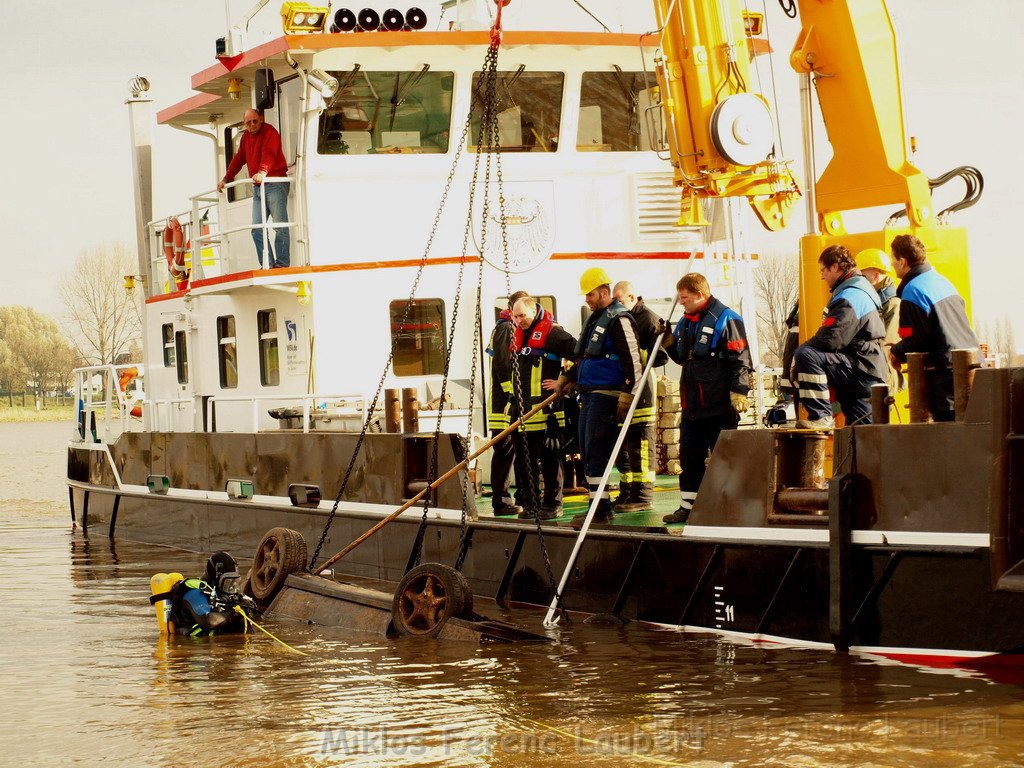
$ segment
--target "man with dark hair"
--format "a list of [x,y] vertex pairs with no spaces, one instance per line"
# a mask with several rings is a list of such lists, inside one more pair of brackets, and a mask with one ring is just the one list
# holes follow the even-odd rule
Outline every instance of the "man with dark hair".
[[834,426],[828,386],[833,388],[849,425],[865,421],[870,417],[870,386],[888,381],[888,369],[881,343],[886,334],[880,311],[880,299],[875,289],[859,271],[848,249],[841,245],[831,245],[822,252],[818,260],[821,277],[830,287],[832,295],[826,306],[821,326],[813,337],[798,347],[794,355],[795,380],[798,386],[800,402],[807,408],[808,418],[797,422],[797,428],[830,429]]
[[896,293],[901,299],[899,310],[899,335],[902,340],[890,349],[890,360],[896,368],[904,363],[909,352],[927,353],[926,365],[928,370],[929,402],[934,421],[953,421],[954,409],[951,357],[953,349],[972,349],[980,351],[978,340],[970,326],[964,301],[950,281],[936,271],[928,262],[926,248],[917,237],[907,234],[895,236],[891,244],[892,266],[901,281]]
[[679,480],[681,502],[678,510],[662,518],[665,523],[685,523],[690,514],[705,472],[707,456],[713,450],[721,431],[737,427],[740,414],[749,408],[748,396],[752,366],[743,320],[738,314],[713,296],[706,277],[697,273],[689,273],[679,280],[676,287],[683,314],[673,334],[666,334],[663,340],[670,358],[682,366],[681,382],[682,416],[680,443],[682,470]]
[[[644,385],[628,428],[623,445],[616,460],[616,466],[620,474],[620,491],[613,505],[613,511],[623,513],[649,510],[653,508],[656,463],[654,377],[653,371]],[[655,350],[655,365],[663,365],[668,357],[657,343],[660,335],[658,316],[645,305],[642,297],[636,295],[630,281],[620,281],[614,285],[612,295],[632,314],[637,326],[641,366],[646,366],[650,353]]]
[[[488,429],[492,438],[508,427],[511,422],[509,416],[512,388],[511,348],[513,336],[512,307],[515,301],[528,295],[526,291],[518,291],[509,296],[506,308],[502,310],[492,332],[486,352],[490,361],[489,371],[490,383],[487,410]],[[492,446],[491,471],[492,505],[493,513],[500,516],[517,515],[523,511],[521,506],[515,505],[509,492],[513,467],[515,460],[515,443],[511,434]],[[524,479],[517,478],[516,495],[521,498]]]
[[[516,419],[539,404],[545,397],[543,382],[556,380],[561,373],[563,359],[572,359],[577,340],[555,322],[553,316],[529,296],[517,299],[512,307],[512,319],[515,326],[512,349],[517,365],[509,371],[512,381],[510,418]],[[557,437],[565,421],[561,400],[557,400],[518,427],[515,453],[517,496],[524,508],[519,517],[547,520],[561,516],[563,479],[561,449],[549,444],[548,436]],[[536,495],[540,477],[543,477],[543,500]],[[518,379],[514,374],[518,367]]]

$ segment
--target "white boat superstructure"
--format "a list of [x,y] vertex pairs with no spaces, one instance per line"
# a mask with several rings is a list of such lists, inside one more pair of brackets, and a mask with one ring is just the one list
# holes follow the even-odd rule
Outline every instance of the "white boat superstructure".
[[[183,227],[179,244],[167,233],[171,216],[150,216],[140,243],[144,242],[146,394],[144,428],[175,431],[258,431],[283,427],[268,411],[286,407],[300,410],[304,430],[319,418],[320,428],[356,430],[394,344],[395,356],[385,387],[416,387],[423,403],[438,397],[455,302],[463,309],[453,340],[444,429],[466,433],[474,351],[477,271],[483,263],[481,327],[486,335],[510,290],[525,290],[538,297],[570,332],[578,335],[585,306],[578,292],[578,275],[596,259],[617,279],[630,280],[654,310],[667,315],[676,281],[693,256],[728,302],[754,310],[744,277],[752,262],[712,257],[745,251],[725,221],[709,230],[679,227],[679,197],[660,151],[663,145],[662,119],[654,97],[654,38],[637,34],[507,31],[499,57],[498,109],[509,276],[505,270],[496,178],[480,171],[474,188],[475,123],[462,143],[489,37],[482,31],[284,35],[199,72],[192,80],[197,95],[157,112],[157,123],[201,134],[217,145],[215,178],[220,178],[238,144],[244,110],[270,102],[265,120],[279,130],[290,173],[289,221],[264,225],[291,231],[291,266],[267,270],[268,255],[253,246],[251,184],[243,171],[224,193],[201,189],[175,217]],[[166,251],[183,250],[188,282],[177,283]],[[474,428],[482,432],[482,376],[478,376]],[[491,199],[488,242],[482,243],[482,199]],[[130,102],[138,124],[148,100],[141,94]],[[463,248],[472,192],[476,200],[470,240]],[[450,186],[443,215],[438,216],[446,178]],[[731,216],[725,203],[715,208],[720,220]],[[402,321],[415,282],[415,303]]]

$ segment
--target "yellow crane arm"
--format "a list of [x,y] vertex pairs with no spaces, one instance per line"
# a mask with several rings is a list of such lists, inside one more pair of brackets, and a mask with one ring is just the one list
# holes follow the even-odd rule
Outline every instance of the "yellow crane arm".
[[796,72],[811,74],[834,155],[815,185],[817,211],[822,232],[833,236],[845,233],[840,215],[845,211],[891,204],[904,205],[912,226],[924,226],[933,216],[928,178],[909,161],[895,28],[884,0],[798,0],[802,28],[789,59]]

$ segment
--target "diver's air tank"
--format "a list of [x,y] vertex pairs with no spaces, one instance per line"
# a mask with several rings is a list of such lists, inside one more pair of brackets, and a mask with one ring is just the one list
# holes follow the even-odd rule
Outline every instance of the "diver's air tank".
[[[171,620],[171,601],[169,596],[155,602],[154,606],[158,627],[161,634],[168,635],[174,634],[175,629]],[[176,583],[185,579],[181,573],[159,573],[151,576],[151,595],[157,595],[169,593]]]

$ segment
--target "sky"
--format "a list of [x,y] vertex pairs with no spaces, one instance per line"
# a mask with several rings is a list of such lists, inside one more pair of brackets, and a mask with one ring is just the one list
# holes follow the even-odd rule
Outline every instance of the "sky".
[[[0,213],[7,249],[0,304],[23,304],[57,316],[60,312],[57,284],[80,252],[117,239],[135,245],[127,112],[128,81],[139,73],[150,79],[156,110],[190,96],[189,76],[213,63],[214,40],[225,32],[225,3],[214,0],[134,0],[125,3],[68,1],[59,4],[60,19],[24,21],[25,6],[7,1],[0,3],[0,55],[7,106],[0,121],[0,145],[5,146],[6,183],[0,184]],[[1019,345],[1024,345],[1024,263],[1013,225],[1021,219],[1021,202],[1016,195],[1024,175],[1021,135],[1024,131],[1024,2],[1020,0],[890,0],[899,31],[909,130],[918,138],[917,166],[932,177],[960,164],[976,165],[987,181],[981,202],[955,220],[969,229],[976,322],[989,323],[1004,315],[1011,319]],[[213,186],[207,141],[161,126],[154,131],[155,215],[182,208],[190,193]],[[767,0],[780,92],[779,104],[788,155],[800,153],[795,83],[785,58],[798,27],[782,17],[776,2]],[[783,233],[769,236],[752,229],[754,250],[795,251],[804,218]],[[614,0],[593,0],[586,5],[614,18]],[[517,3],[563,4],[575,9],[570,0],[513,0]],[[248,1],[227,0],[235,17],[248,8]],[[961,187],[952,183],[941,204],[958,197]],[[435,2],[422,3],[429,16],[436,18]],[[273,0],[262,13],[273,15],[279,5]],[[365,2],[382,11],[386,4]],[[753,10],[760,0],[746,0]]]

